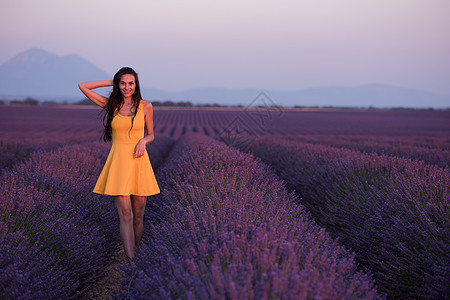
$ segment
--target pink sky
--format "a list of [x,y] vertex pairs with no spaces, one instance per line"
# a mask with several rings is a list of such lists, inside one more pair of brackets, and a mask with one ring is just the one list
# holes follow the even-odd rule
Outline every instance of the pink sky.
[[33,47],[40,47],[47,51],[61,55],[77,53],[110,74],[126,64],[133,67],[140,73],[143,86],[172,90],[211,86],[234,88],[301,89],[320,86],[350,86],[369,83],[382,83],[427,90],[439,93],[450,93],[450,0],[308,0],[262,0],[258,1],[164,0],[139,1],[85,0],[19,0],[0,3],[0,65],[18,53]]

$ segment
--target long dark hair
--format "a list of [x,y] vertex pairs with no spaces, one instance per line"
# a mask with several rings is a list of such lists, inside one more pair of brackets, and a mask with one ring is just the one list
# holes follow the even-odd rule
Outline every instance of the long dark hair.
[[119,87],[120,79],[122,75],[129,74],[134,75],[135,79],[135,90],[132,96],[133,105],[134,109],[134,114],[132,118],[132,122],[131,129],[133,126],[134,118],[135,118],[140,102],[142,98],[140,90],[140,86],[139,82],[138,75],[132,68],[128,67],[123,67],[114,75],[113,80],[113,89],[104,108],[105,112],[103,119],[103,123],[105,128],[103,137],[104,141],[112,141],[112,129],[111,124],[113,119],[125,103],[124,98],[121,92]]

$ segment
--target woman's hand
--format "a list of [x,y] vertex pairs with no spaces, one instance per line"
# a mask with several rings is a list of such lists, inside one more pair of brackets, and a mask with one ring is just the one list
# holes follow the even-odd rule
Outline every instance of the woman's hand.
[[144,155],[145,153],[146,147],[146,143],[144,139],[141,139],[137,144],[133,153],[135,159],[136,159]]

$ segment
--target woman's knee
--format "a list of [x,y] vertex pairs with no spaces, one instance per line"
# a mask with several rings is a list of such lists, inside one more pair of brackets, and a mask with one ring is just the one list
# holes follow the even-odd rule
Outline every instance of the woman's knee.
[[132,222],[133,220],[133,210],[131,205],[130,198],[126,196],[119,196],[114,200],[116,200],[116,204],[121,221],[126,222]]
[[125,222],[132,222],[134,218],[133,217],[133,212],[131,208],[132,207],[125,207],[120,209],[119,210],[119,215],[121,220]]
[[144,209],[140,208],[138,209],[135,207],[134,206],[133,213],[133,222],[136,226],[137,225],[143,222],[144,213]]
[[131,198],[133,213],[136,218],[137,219],[142,221],[145,210],[146,202],[146,197],[140,196],[132,196]]
[[143,224],[143,218],[142,216],[134,215],[133,218],[133,224],[136,226],[142,224]]

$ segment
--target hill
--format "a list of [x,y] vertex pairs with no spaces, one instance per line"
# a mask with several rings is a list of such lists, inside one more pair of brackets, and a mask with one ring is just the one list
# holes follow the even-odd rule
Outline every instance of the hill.
[[77,55],[60,56],[50,53],[38,48],[33,48],[21,53],[20,53],[0,66],[0,95],[4,97],[24,97],[29,96],[39,98],[55,99],[72,98],[78,99],[82,98],[76,83],[83,81],[99,79],[112,77],[103,71],[83,58]]
[[246,106],[251,104],[262,105],[275,105],[288,107],[297,106],[327,106],[350,107],[368,107],[387,108],[398,107],[421,108],[446,108],[450,107],[450,95],[442,95],[420,90],[381,84],[368,84],[352,87],[323,87],[301,90],[294,90],[290,91],[282,90],[268,90],[264,91],[264,101],[260,97],[262,90],[254,89],[228,89],[216,87],[194,89],[178,92],[171,92],[152,89],[142,89],[143,97],[148,96],[155,100],[189,101],[195,104],[211,104],[215,103],[223,105],[241,105]]
[[[163,101],[170,100],[175,102],[188,101],[196,105],[201,104],[239,105],[245,106],[253,104],[260,105],[275,105],[288,107],[297,106],[371,107],[384,108],[400,107],[419,108],[450,108],[450,95],[437,94],[420,90],[382,84],[367,84],[353,87],[322,87],[300,90],[231,89],[216,87],[207,87],[174,92],[142,87],[142,94],[145,99],[152,101]],[[83,97],[77,86],[77,82],[109,78],[113,78],[94,65],[78,55],[59,56],[37,48],[33,48],[19,54],[0,66],[0,98],[31,97],[41,100],[50,100],[74,102],[80,101]],[[103,88],[104,94],[108,92],[110,88]]]

